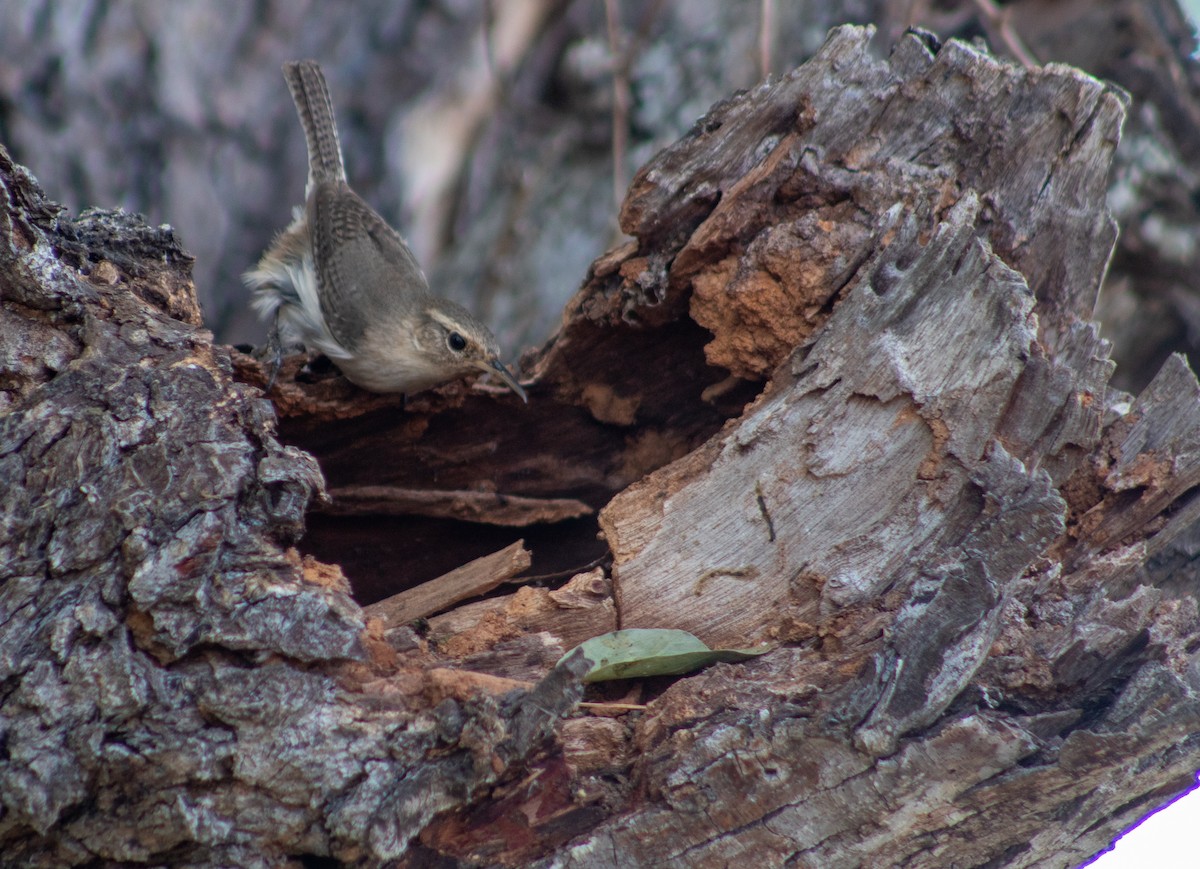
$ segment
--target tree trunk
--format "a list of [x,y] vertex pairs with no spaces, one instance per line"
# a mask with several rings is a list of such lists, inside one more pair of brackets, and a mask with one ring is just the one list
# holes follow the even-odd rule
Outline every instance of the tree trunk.
[[[261,366],[200,330],[186,256],[169,231],[111,211],[70,219],[0,150],[0,341],[6,414],[0,420],[0,686],[0,848],[16,866],[144,862],[177,865],[297,865],[318,856],[361,865],[723,866],[740,859],[764,866],[1074,866],[1104,847],[1122,828],[1190,786],[1200,761],[1200,639],[1192,542],[1200,516],[1200,386],[1182,358],[1173,355],[1135,399],[1108,386],[1114,367],[1090,317],[1117,235],[1104,201],[1128,99],[1120,91],[1064,66],[1024,69],[922,32],[902,36],[887,61],[871,55],[869,30],[845,26],[802,68],[724,101],[636,175],[620,215],[630,241],[595,261],[554,338],[523,361],[531,403],[481,384],[451,386],[409,399],[368,395],[289,360],[268,403]],[[713,646],[771,646],[766,655],[694,674],[583,688],[581,659],[554,665],[577,642],[618,627],[685,628]],[[533,553],[528,586],[437,613],[526,563],[518,546],[399,600],[392,596],[520,539]]]

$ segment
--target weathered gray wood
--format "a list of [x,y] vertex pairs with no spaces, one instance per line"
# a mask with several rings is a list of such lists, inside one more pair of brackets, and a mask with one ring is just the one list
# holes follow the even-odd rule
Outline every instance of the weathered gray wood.
[[[1042,299],[1036,321],[1027,281],[975,236],[977,226],[1006,256],[1005,240],[1022,235],[1070,253],[1026,271],[1031,282],[1048,285],[1064,268],[1084,271],[1086,287],[1097,287],[1108,252],[1073,243],[1085,228],[1110,227],[1102,211],[1041,229],[1083,189],[1099,200],[1121,117],[1120,100],[1066,70],[1029,76],[952,45],[932,57],[916,38],[901,44],[890,66],[872,60],[861,37],[846,31],[794,76],[720,108],[696,135],[642,171],[624,211],[631,232],[644,231],[642,209],[667,226],[698,222],[685,216],[704,195],[722,194],[673,263],[666,285],[680,287],[714,282],[690,263],[719,245],[730,252],[716,266],[726,282],[705,303],[728,310],[706,352],[737,372],[779,363],[781,351],[814,328],[790,325],[761,306],[804,286],[773,264],[789,257],[823,273],[826,297],[841,293],[835,314],[791,366],[798,377],[781,382],[722,440],[636,485],[611,503],[602,522],[614,554],[625,626],[679,625],[721,646],[764,639],[790,622],[814,623],[821,607],[857,604],[896,584],[896,571],[915,568],[914,552],[948,552],[951,542],[928,534],[962,534],[961,546],[994,520],[976,504],[978,488],[1003,490],[1013,500],[1023,488],[1042,490],[1044,522],[1032,516],[1027,550],[1004,569],[1018,575],[1060,527],[1065,507],[1036,472],[1022,469],[1001,443],[1065,476],[1063,451],[1070,443],[1088,450],[1098,438],[1104,380],[1112,366],[1091,365],[1051,395],[1043,380],[1021,379],[1033,355],[1035,372],[1066,366],[1054,327],[1045,328],[1040,315],[1063,316],[1060,299]],[[1006,157],[1023,167],[1000,198],[1022,205],[984,210],[970,191],[946,212],[955,195],[931,185],[926,155],[938,149],[937,173],[968,190],[990,191],[993,181],[975,165],[985,159],[995,175],[1005,159],[982,147],[994,139],[1000,103],[1010,107],[1015,124],[1054,154],[1077,149],[1055,172],[1039,176],[1018,153]],[[822,182],[870,201],[873,207],[836,223],[864,224],[852,233],[810,234],[821,207],[789,219],[787,193],[805,183],[820,191]],[[983,81],[959,122],[979,138],[947,152],[943,80]],[[737,156],[748,153],[740,138],[784,137],[758,166],[705,160],[706,148]],[[886,123],[870,106],[895,108],[911,120],[900,129],[911,140],[881,149],[870,129]],[[1068,99],[1079,115],[1045,116],[1041,107],[1074,88],[1088,95]],[[814,132],[788,132],[795,102],[803,103]],[[859,94],[854,113],[839,102],[838,88],[848,79]],[[1060,429],[1035,457],[1027,451],[1051,421]],[[828,299],[790,299],[792,318]],[[1098,350],[1089,329],[1072,333],[1085,354]],[[710,509],[713,503],[737,504],[739,521]],[[1026,482],[1012,491],[1005,479],[1015,473]],[[1038,398],[1012,407],[1030,387]],[[706,603],[716,587],[721,614]],[[840,70],[837,78],[820,78],[830,66]],[[776,290],[755,292],[766,281]]]
[[[631,229],[651,234],[684,223],[692,235],[665,275],[637,286],[633,306],[693,290],[737,313],[712,320],[716,349],[749,374],[805,329],[762,314],[761,299],[774,286],[804,294],[804,279],[771,267],[781,238],[797,238],[829,274],[848,274],[830,315],[741,418],[705,446],[621,493],[600,516],[614,555],[614,580],[623,626],[685,627],[722,646],[775,638],[795,648],[744,668],[716,668],[694,685],[673,687],[638,730],[643,787],[662,795],[662,804],[606,825],[566,856],[582,865],[611,865],[615,853],[662,865],[717,866],[750,852],[765,866],[798,859],[805,865],[1074,865],[1137,813],[1106,783],[1113,775],[1148,798],[1186,785],[1197,758],[1176,757],[1178,739],[1200,725],[1200,695],[1183,659],[1197,591],[1176,602],[1145,580],[1146,536],[1190,500],[1192,446],[1200,420],[1195,378],[1174,361],[1129,411],[1104,385],[1112,369],[1093,329],[1080,322],[1107,260],[1101,191],[1121,118],[1121,99],[1061,68],[1025,75],[959,47],[924,56],[917,39],[899,47],[886,70],[863,54],[849,31],[834,36],[794,86],[786,81],[718,108],[676,152],[665,154],[640,174],[624,213]],[[993,157],[988,120],[1004,102],[1030,141],[1047,141],[1035,107],[1068,95],[1055,122],[1058,161],[1041,172],[1014,151],[1020,170],[963,166]],[[803,189],[814,200],[834,178],[875,223],[852,233],[830,218],[833,257],[788,209],[789,192]],[[882,148],[856,126],[859,118],[821,90],[844,75],[854,83],[865,118],[894,86],[907,121],[898,139],[935,131],[925,147]],[[960,187],[929,189],[905,156],[933,153]],[[976,99],[948,115],[923,81],[959,81]],[[750,111],[791,86],[803,107],[799,132],[789,132],[787,111]],[[758,162],[736,162],[747,128],[775,138]],[[1142,702],[1166,703],[1164,727],[1128,727]],[[981,144],[957,149],[938,126],[949,115]],[[1081,597],[1092,603],[1048,617],[1048,602]],[[1140,778],[1110,765],[1147,751]],[[852,175],[834,176],[850,160],[829,141],[855,142]],[[1050,804],[1074,806],[1065,826],[1049,823]],[[720,279],[707,278],[686,259],[695,249]],[[976,84],[1013,76],[1009,88]],[[821,80],[821,59],[839,74]],[[707,157],[731,142],[729,159]]]

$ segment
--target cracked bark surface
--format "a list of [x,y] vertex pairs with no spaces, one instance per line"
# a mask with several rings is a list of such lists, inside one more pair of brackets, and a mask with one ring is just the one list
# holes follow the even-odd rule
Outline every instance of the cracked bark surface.
[[[620,218],[632,241],[596,260],[553,340],[524,359],[531,404],[477,383],[401,400],[356,392],[338,377],[295,378],[301,359],[290,359],[270,404],[255,360],[212,342],[195,315],[187,257],[171,233],[118,213],[60,214],[28,174],[0,151],[0,334],[5,414],[0,419],[0,710],[0,843],[6,860],[32,865],[141,862],[181,865],[279,865],[321,855],[349,865],[722,865],[1078,865],[1140,816],[1190,786],[1200,759],[1200,626],[1191,539],[1200,516],[1200,387],[1184,360],[1172,356],[1137,397],[1111,389],[1108,348],[1090,319],[1116,233],[1104,201],[1127,101],[1119,91],[1062,65],[1023,71],[966,44],[909,34],[884,61],[868,51],[869,31],[842,27],[798,70],[722,102],[635,177]],[[553,666],[576,641],[616,627],[685,627],[713,645],[774,644],[765,656],[683,677],[588,688],[588,699],[641,708],[580,711],[579,663]],[[386,632],[359,607],[520,539],[530,547],[542,583]],[[353,502],[313,513],[327,486]]]

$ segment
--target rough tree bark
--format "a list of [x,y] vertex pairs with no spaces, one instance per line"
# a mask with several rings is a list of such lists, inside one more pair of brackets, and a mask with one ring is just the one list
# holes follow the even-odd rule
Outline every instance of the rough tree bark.
[[[869,31],[842,27],[803,68],[723,102],[636,176],[620,218],[632,241],[597,260],[553,340],[525,360],[530,406],[486,385],[451,386],[408,401],[361,394],[336,377],[300,377],[291,359],[270,404],[256,388],[262,369],[199,329],[186,256],[170,233],[116,212],[67,217],[0,151],[0,278],[5,415],[0,420],[0,710],[0,845],[7,861],[31,866],[141,861],[182,865],[278,865],[318,856],[348,864],[425,866],[439,856],[471,865],[764,865],[1073,866],[1104,847],[1121,828],[1189,786],[1200,761],[1200,627],[1188,541],[1200,516],[1200,385],[1178,356],[1135,398],[1109,388],[1108,348],[1089,319],[1117,233],[1104,198],[1126,104],[1121,92],[1065,66],[1019,69],[966,44],[907,34],[886,61],[868,52]],[[775,647],[751,662],[588,692],[607,709],[580,710],[579,662],[552,667],[575,642],[617,627],[684,627],[713,644]],[[520,539],[532,550],[538,583],[396,628],[370,614],[400,611],[395,601],[359,608]],[[457,587],[486,566],[507,578],[519,547],[444,581]]]

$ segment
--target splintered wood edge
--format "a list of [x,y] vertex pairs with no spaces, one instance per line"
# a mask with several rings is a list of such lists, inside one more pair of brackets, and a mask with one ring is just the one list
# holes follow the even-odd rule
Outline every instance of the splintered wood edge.
[[572,498],[540,498],[463,490],[429,490],[376,485],[342,487],[328,491],[331,501],[319,511],[329,515],[349,516],[368,515],[416,515],[479,522],[509,527],[520,527],[541,523],[553,523],[590,515],[595,511],[586,503]]
[[363,608],[364,614],[382,620],[385,630],[401,626],[419,618],[430,616],[464,600],[484,594],[529,568],[531,564],[531,552],[525,548],[523,538],[499,551],[474,560],[439,577]]

